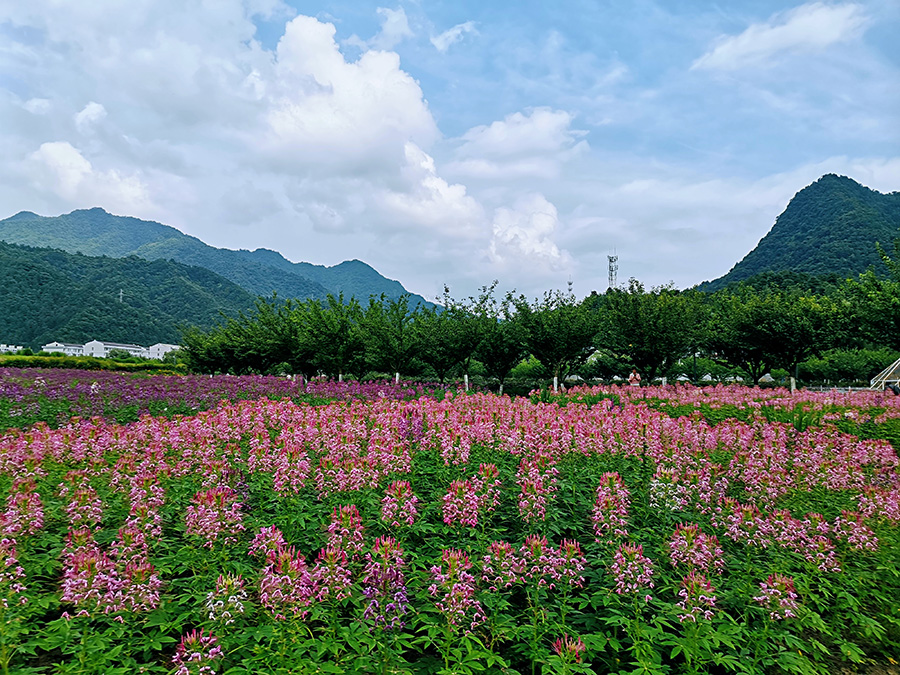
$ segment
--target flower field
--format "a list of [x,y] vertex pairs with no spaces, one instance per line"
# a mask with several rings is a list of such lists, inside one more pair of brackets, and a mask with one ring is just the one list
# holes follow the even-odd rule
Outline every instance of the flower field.
[[58,426],[23,425],[0,434],[0,527],[0,672],[33,673],[764,673],[823,673],[892,668],[900,658],[900,485],[897,452],[889,441],[900,404],[880,393],[822,394],[739,388],[587,389],[517,400],[485,394],[360,393],[354,384],[327,384],[308,403],[286,391],[281,401],[261,384],[256,399],[222,396],[190,415],[142,417],[125,425],[97,416]]

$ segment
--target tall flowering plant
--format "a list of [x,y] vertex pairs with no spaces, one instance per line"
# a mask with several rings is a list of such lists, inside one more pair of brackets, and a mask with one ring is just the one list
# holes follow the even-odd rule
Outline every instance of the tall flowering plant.
[[374,629],[380,629],[385,631],[400,630],[405,624],[405,616],[410,608],[408,600],[404,569],[405,563],[402,549],[393,537],[382,537],[377,539],[371,551],[366,554],[362,582],[363,594],[368,602],[362,618]]
[[195,494],[191,505],[187,507],[185,517],[186,533],[203,541],[203,547],[212,549],[216,541],[220,540],[227,545],[232,545],[238,542],[238,534],[245,529],[241,512],[241,505],[237,492],[229,487],[215,487]]
[[418,515],[417,505],[419,501],[412,489],[408,481],[395,481],[389,485],[381,502],[382,507],[381,516],[382,521],[389,524],[393,527],[409,526],[413,525]]

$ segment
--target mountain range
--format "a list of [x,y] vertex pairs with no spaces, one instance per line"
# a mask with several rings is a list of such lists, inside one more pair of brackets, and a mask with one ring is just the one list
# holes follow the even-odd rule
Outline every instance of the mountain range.
[[[25,211],[0,221],[0,241],[35,247],[51,247],[72,253],[117,258],[132,256],[148,260],[172,260],[183,264],[203,267],[224,277],[256,296],[270,296],[274,292],[283,298],[323,298],[329,293],[366,302],[371,295],[396,299],[407,292],[399,282],[385,278],[370,266],[358,260],[346,261],[331,267],[316,265],[304,262],[293,263],[277,252],[268,249],[234,250],[213,247],[172,227],[156,222],[109,214],[101,208],[93,208],[53,217],[46,217]],[[421,296],[411,295],[411,304],[428,303]]]

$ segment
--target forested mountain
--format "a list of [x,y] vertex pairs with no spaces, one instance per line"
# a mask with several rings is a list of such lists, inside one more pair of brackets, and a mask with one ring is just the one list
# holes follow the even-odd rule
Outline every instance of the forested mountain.
[[150,345],[157,342],[178,343],[181,335],[179,326],[194,325],[208,328],[221,319],[221,312],[231,315],[254,307],[255,296],[232,282],[206,269],[165,260],[149,261],[132,256],[123,258],[93,257],[54,249],[19,246],[0,242],[0,341],[35,348],[54,340],[79,343],[94,339]]
[[[54,217],[43,217],[30,212],[21,212],[0,222],[0,241],[31,246],[48,246],[87,255],[104,255],[118,258],[130,255],[149,260],[170,259],[184,264],[204,267],[230,280],[255,295],[269,296],[276,291],[281,298],[324,298],[329,293],[355,297],[364,302],[372,295],[397,298],[407,292],[399,282],[387,279],[368,265],[358,260],[348,261],[332,267],[290,262],[277,252],[265,249],[252,251],[215,248],[172,227],[155,222],[109,214],[100,207]],[[412,296],[412,303],[427,302],[419,296]]]
[[700,290],[712,291],[766,272],[793,272],[816,276],[837,275],[842,278],[854,277],[872,267],[879,273],[887,273],[876,249],[876,241],[889,250],[894,239],[900,236],[900,191],[884,194],[870,189],[849,178],[832,174],[828,174],[797,193],[778,218],[770,231],[749,254],[721,278],[699,285]]

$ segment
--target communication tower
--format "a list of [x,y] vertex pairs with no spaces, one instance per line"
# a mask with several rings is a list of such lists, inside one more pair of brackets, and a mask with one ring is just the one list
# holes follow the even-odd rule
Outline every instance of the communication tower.
[[616,288],[617,284],[618,260],[617,254],[607,255],[608,259],[609,273],[608,282],[609,288]]

